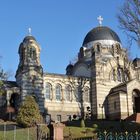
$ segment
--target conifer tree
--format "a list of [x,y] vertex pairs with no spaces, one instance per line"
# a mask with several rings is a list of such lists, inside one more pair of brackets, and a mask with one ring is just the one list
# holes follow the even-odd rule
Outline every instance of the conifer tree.
[[25,127],[29,127],[34,126],[38,123],[41,123],[42,117],[40,114],[39,108],[38,105],[35,100],[34,97],[30,96],[26,96],[25,100],[19,109],[17,117],[17,123],[22,126]]

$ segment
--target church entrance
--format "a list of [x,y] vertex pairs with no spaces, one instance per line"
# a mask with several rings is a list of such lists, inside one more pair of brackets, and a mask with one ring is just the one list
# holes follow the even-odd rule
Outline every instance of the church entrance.
[[14,108],[16,111],[18,109],[19,101],[19,97],[18,93],[14,93],[11,95],[10,102],[10,106]]
[[140,113],[140,91],[136,89],[134,90],[133,91],[133,109],[134,113]]
[[11,93],[10,100],[8,102],[6,110],[7,117],[5,117],[9,120],[10,120],[14,119],[18,109],[19,105],[19,98],[20,100],[19,96],[20,97],[18,93],[13,93],[12,95]]
[[135,111],[136,113],[140,113],[140,97],[135,97]]

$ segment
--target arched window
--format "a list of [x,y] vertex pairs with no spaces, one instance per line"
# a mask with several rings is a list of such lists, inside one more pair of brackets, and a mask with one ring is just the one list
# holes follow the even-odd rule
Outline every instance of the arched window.
[[61,87],[58,83],[58,85],[56,85],[56,91],[55,89],[56,95],[56,100],[59,101],[61,100]]
[[125,71],[124,74],[124,81],[128,81],[129,80],[128,77],[127,73]]
[[118,55],[119,54],[121,49],[119,44],[115,44],[112,46],[113,50],[113,55]]
[[36,49],[34,47],[30,47],[29,52],[29,57],[33,59],[36,59]]
[[66,101],[70,101],[71,99],[71,90],[72,92],[71,86],[67,85],[65,89],[65,99]]
[[33,59],[36,59],[36,51],[37,50],[33,49],[32,56]]
[[75,98],[77,102],[81,102],[81,95],[79,87],[76,88]]
[[117,77],[118,81],[121,81],[119,82],[123,81],[123,72],[122,68],[118,68],[117,71]]
[[120,45],[118,44],[116,44],[116,53],[119,54],[120,52]]
[[51,89],[52,87],[50,83],[46,83],[45,90],[45,98],[49,100],[50,100],[51,94]]
[[114,68],[112,71],[112,80],[115,81],[116,81],[116,72]]
[[30,48],[29,51],[29,56],[31,59],[32,53],[32,48]]
[[96,49],[98,54],[100,51],[100,46],[101,45],[97,44],[97,48]]
[[85,87],[84,92],[84,100],[85,102],[89,102],[90,101],[89,98],[89,88],[87,87]]
[[117,67],[119,68],[114,68],[111,73],[111,80],[116,81],[122,82],[126,80],[125,77],[126,79],[126,75],[122,67]]

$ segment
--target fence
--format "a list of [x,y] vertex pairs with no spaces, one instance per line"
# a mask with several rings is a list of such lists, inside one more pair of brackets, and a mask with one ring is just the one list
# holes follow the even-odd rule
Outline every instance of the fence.
[[[45,140],[50,139],[46,137],[48,137],[48,133],[45,133],[45,131],[42,131],[42,127],[43,127],[42,125],[38,125],[38,126],[30,128],[23,128],[19,127],[14,124],[10,124],[2,123],[4,124],[0,124],[0,140]],[[43,130],[45,130],[44,127]]]
[[140,133],[136,132],[129,132],[125,131],[127,132],[99,132],[97,135],[98,140],[140,140]]
[[64,140],[98,140],[93,137],[80,137],[78,138],[64,138]]
[[103,131],[105,132],[98,132],[96,137],[86,137],[72,138],[69,137],[63,139],[65,140],[140,140],[140,133],[136,132],[126,132],[128,131],[124,132],[109,132]]

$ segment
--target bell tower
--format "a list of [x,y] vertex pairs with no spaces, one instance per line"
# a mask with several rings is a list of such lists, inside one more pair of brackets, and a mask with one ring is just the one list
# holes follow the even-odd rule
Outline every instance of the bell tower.
[[16,81],[18,85],[21,89],[21,100],[22,102],[25,98],[25,96],[30,95],[34,96],[36,100],[39,105],[40,110],[43,114],[44,108],[44,103],[43,86],[43,69],[40,63],[40,48],[36,40],[33,36],[29,35],[24,38],[19,47],[19,52],[18,50],[19,56],[19,63],[18,68],[16,72]]

